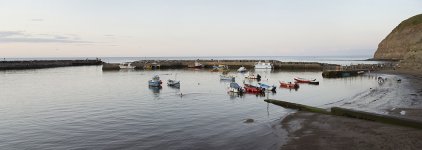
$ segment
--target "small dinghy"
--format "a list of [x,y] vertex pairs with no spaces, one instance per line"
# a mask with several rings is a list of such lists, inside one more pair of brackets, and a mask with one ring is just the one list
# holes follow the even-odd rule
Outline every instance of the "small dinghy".
[[235,77],[230,75],[220,75],[220,80],[227,80],[234,81],[235,79]]
[[170,79],[167,81],[167,85],[173,87],[180,87],[180,81],[176,80],[177,74],[175,74],[175,79],[174,80]]
[[241,72],[246,72],[248,70],[246,68],[242,66],[243,67],[241,67],[236,71]]
[[309,83],[313,81],[316,81],[316,79],[311,79],[299,78],[298,77],[294,78],[295,81],[299,83]]
[[235,82],[231,82],[228,89],[229,92],[238,93],[243,93],[244,91],[242,87],[240,86]]
[[245,73],[245,78],[248,79],[259,79],[257,80],[261,79],[261,76],[259,74],[255,75],[255,74],[250,72],[246,74]]
[[246,92],[251,93],[262,93],[264,92],[262,88],[260,87],[249,84],[244,84],[244,88]]
[[294,88],[295,89],[299,88],[299,84],[290,82],[287,82],[279,81],[280,83],[280,87],[292,89]]
[[167,82],[168,87],[169,86],[176,87],[180,87],[180,81],[174,80],[169,79]]
[[162,81],[161,81],[159,76],[157,75],[156,75],[152,78],[153,79],[148,81],[148,85],[154,87],[161,87]]
[[273,93],[276,89],[276,86],[272,85],[274,86],[270,86],[266,84],[262,83],[258,83],[260,87],[261,88],[266,91],[273,91]]

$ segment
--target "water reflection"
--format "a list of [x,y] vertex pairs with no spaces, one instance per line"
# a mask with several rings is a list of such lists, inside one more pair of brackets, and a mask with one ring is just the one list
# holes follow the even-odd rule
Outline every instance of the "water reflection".
[[162,86],[154,87],[156,86],[149,86],[149,89],[155,94],[161,93],[160,92],[162,88]]
[[231,92],[227,92],[231,100],[232,98],[232,100],[238,98],[243,98],[244,97],[244,93],[240,92],[240,93]]

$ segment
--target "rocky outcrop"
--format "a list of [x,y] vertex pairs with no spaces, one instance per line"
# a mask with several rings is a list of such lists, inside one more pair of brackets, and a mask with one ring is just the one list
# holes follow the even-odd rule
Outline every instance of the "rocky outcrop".
[[378,48],[374,55],[374,59],[379,60],[401,60],[399,65],[403,68],[412,69],[421,69],[422,61],[422,14],[419,14],[403,21],[383,40],[381,42],[378,46]]

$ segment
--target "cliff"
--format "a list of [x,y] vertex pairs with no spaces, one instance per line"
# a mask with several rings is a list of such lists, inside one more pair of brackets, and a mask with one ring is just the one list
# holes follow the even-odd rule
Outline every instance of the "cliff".
[[378,46],[378,48],[374,55],[374,59],[381,60],[401,60],[400,63],[401,68],[406,69],[418,69],[418,70],[422,69],[422,14],[419,14],[403,21],[395,28],[392,31]]

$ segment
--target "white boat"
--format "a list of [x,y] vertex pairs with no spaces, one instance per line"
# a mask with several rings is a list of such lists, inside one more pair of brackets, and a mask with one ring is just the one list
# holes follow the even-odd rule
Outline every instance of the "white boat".
[[244,92],[243,88],[238,85],[237,83],[233,82],[231,83],[230,84],[228,88],[229,93],[230,92],[237,93],[243,93]]
[[127,62],[125,63],[123,63],[119,64],[120,69],[133,69],[137,66],[132,66],[131,63]]
[[235,77],[230,75],[220,75],[220,80],[229,80],[234,81],[235,79]]
[[261,77],[259,74],[255,75],[254,73],[250,72],[246,74],[245,73],[245,78],[250,79],[260,79]]
[[195,60],[194,65],[189,65],[188,68],[202,68],[205,66],[197,61],[196,62]]
[[174,80],[169,79],[167,83],[168,86],[176,87],[180,87],[180,81]]
[[272,64],[271,63],[267,63],[259,61],[259,63],[258,61],[255,65],[255,69],[272,69]]
[[246,68],[242,66],[243,67],[241,67],[236,71],[241,72],[246,72],[248,70]]
[[175,87],[180,87],[180,81],[176,80],[177,73],[176,75],[175,73],[175,80],[173,80],[169,79],[167,83],[168,86]]

